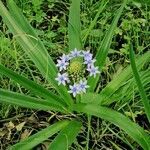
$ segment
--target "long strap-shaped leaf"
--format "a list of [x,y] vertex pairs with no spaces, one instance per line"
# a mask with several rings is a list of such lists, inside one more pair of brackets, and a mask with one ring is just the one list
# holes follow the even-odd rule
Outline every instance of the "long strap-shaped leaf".
[[24,95],[25,94],[20,94],[15,92],[11,92],[7,90],[0,89],[0,102],[16,105],[23,107],[35,109],[44,110],[52,110],[62,112],[66,112],[64,107],[63,107],[59,105],[57,105],[53,103],[39,99]]
[[148,99],[146,94],[142,83],[135,63],[134,53],[132,44],[131,44],[129,52],[130,56],[130,60],[133,73],[138,87],[139,91],[140,94],[143,102],[146,114],[149,121],[150,123],[150,100]]
[[68,30],[69,46],[69,51],[75,48],[76,48],[80,49],[81,47],[81,36],[80,33],[81,35],[80,31],[81,29],[80,25],[81,27],[80,23],[81,25],[80,20],[80,0],[72,0],[72,3],[70,7],[69,14]]
[[132,137],[138,144],[142,146],[144,150],[150,150],[150,137],[142,128],[120,113],[108,108],[96,105],[88,104],[89,105],[81,104],[75,104],[74,106],[74,110],[78,112],[81,112],[96,116],[106,120],[109,121],[125,131],[128,135]]
[[[56,80],[55,82],[56,73],[57,75],[57,70],[55,65],[48,53],[43,45],[40,41],[38,37],[35,35],[34,31],[29,31],[32,30],[33,30],[29,24],[26,22],[24,17],[19,10],[13,1],[14,0],[10,0],[10,7],[11,5],[13,12],[14,10],[13,15],[10,14],[5,7],[1,1],[0,2],[0,13],[3,18],[4,21],[7,25],[16,38],[19,43],[23,48],[24,50],[32,60],[45,78],[54,86],[64,100],[69,106],[72,105],[73,102],[71,97],[64,86],[58,86]],[[27,28],[31,28],[29,29],[27,31]],[[21,25],[24,24],[26,25]]]
[[[99,104],[103,104],[107,105],[113,102],[108,98],[111,97],[115,92],[116,91],[132,77],[132,70],[130,65],[124,69],[120,74],[116,75],[114,79],[109,83],[108,84],[100,93],[99,96],[100,99]],[[139,56],[136,60],[136,64],[138,71],[141,70],[141,69],[145,63],[150,61],[150,52],[147,52],[141,56]]]
[[81,127],[81,123],[77,121],[73,121],[69,123],[56,137],[50,145],[49,148],[49,150],[68,150],[70,145],[73,143],[75,139],[78,134],[78,131],[79,133]]
[[22,141],[19,143],[11,147],[10,146],[10,150],[29,150],[33,148],[37,145],[39,144],[56,133],[58,132],[69,124],[69,121],[61,121],[59,122],[54,124],[48,127],[33,135],[26,139],[27,140]]
[[[114,32],[114,31],[117,26],[118,21],[126,4],[127,2],[127,0],[124,0],[123,4],[121,6],[116,13],[116,14],[109,29],[104,37],[100,46],[98,49],[98,51],[96,55],[96,61],[97,59],[96,65],[99,66],[99,67],[101,70],[103,66],[104,66],[107,55],[110,48],[110,44],[111,45]],[[88,81],[90,86],[89,90],[92,91],[94,91],[95,88],[99,78],[98,74],[96,77],[96,78],[89,77]]]
[[60,98],[60,97],[47,90],[43,87],[35,82],[32,81],[22,76],[7,68],[0,64],[0,74],[4,75],[12,79],[21,85],[30,90],[36,94],[44,98],[48,101],[50,101],[50,102],[58,105],[62,104],[64,107],[65,105],[61,99]]
[[[133,95],[133,93],[138,93],[138,90],[136,82],[135,83],[134,78],[131,78],[126,84],[119,88],[119,90],[117,90],[114,94],[109,97],[109,101],[106,100],[106,102],[101,98],[100,94],[89,92],[90,93],[86,93],[82,95],[81,96],[81,103],[83,103],[90,104],[88,103],[96,104],[100,104],[105,102],[105,106],[107,103],[107,105],[112,103],[113,102],[119,102],[124,103],[132,99]],[[142,72],[141,71],[140,75],[143,86],[147,87],[150,83],[150,70],[147,70]],[[124,93],[128,93],[129,94],[124,94]],[[133,89],[134,86],[134,91]],[[108,96],[107,94],[106,97]],[[88,98],[91,97],[90,99]]]

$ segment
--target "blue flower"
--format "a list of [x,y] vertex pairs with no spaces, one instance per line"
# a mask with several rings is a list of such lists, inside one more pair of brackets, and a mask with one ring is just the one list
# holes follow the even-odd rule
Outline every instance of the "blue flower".
[[97,60],[93,59],[87,59],[89,60],[85,60],[84,63],[85,64],[87,64],[88,68],[92,66],[94,66],[94,62]]
[[99,72],[98,67],[96,67],[93,65],[91,66],[86,70],[90,72],[90,76],[94,76],[94,78],[97,76],[95,75],[100,73],[100,70]]
[[57,60],[57,62],[58,62],[56,66],[60,68],[59,69],[60,71],[65,70],[66,70],[68,65],[69,65],[69,63],[63,60]]
[[75,48],[72,52],[71,50],[70,58],[71,56],[72,58],[81,56],[81,51],[80,51]]
[[87,80],[80,80],[78,87],[79,85],[79,91],[82,92],[86,93],[86,89],[90,87],[87,85]]
[[80,90],[79,92],[79,85],[75,83],[73,84],[75,85],[71,85],[69,86],[70,90],[69,92],[68,90],[68,92],[73,94],[74,98],[78,93],[79,95]]
[[[56,80],[58,81],[58,85],[62,84],[65,85],[71,81],[71,85],[67,85],[69,86],[68,93],[72,93],[72,94],[74,98],[77,94],[86,93],[87,88],[89,88],[89,84],[88,86],[86,78],[87,77],[85,69],[89,72],[89,76],[92,76],[97,77],[95,76],[101,72],[98,69],[98,67],[95,67],[94,64],[96,60],[97,59],[93,59],[93,54],[89,52],[91,51],[77,50],[76,48],[73,50],[68,54],[67,55],[65,54],[62,55],[58,61],[57,59],[57,65],[55,65],[59,68],[59,72],[60,71],[55,79]],[[74,63],[77,64],[79,64],[78,63],[82,65],[82,63],[75,59],[74,61],[74,58],[79,58],[77,57],[82,57],[84,62],[83,63],[86,68],[83,67],[83,73],[81,70],[81,76],[80,76],[79,72],[77,72],[77,76],[78,74],[80,78],[81,77],[80,81],[75,77],[76,78],[72,78],[75,76],[71,73],[70,69]],[[75,65],[75,70],[77,69],[78,65]],[[64,74],[64,72],[66,69],[67,71]],[[84,74],[86,76],[83,78]],[[69,63],[71,63],[70,65],[69,67]],[[69,74],[66,73],[69,72]],[[70,60],[73,59],[72,61]]]
[[63,62],[67,62],[71,59],[69,55],[67,55],[63,54],[60,58]]
[[66,82],[69,82],[68,74],[67,73],[63,73],[63,74],[58,73],[57,78],[54,79],[58,81],[58,85],[62,84],[65,85],[66,85]]
[[85,60],[91,60],[93,56],[94,55],[89,52],[91,51],[82,51],[84,59]]

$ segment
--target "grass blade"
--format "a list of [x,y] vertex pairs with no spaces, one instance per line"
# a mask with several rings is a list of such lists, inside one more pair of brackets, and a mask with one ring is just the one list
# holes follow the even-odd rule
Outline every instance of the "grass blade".
[[116,13],[116,14],[109,29],[106,34],[103,40],[101,45],[100,46],[98,51],[96,55],[96,59],[101,61],[97,61],[97,64],[100,68],[101,70],[104,65],[109,49],[112,42],[112,38],[113,38],[114,31],[117,26],[118,21],[122,13],[125,6],[126,6],[127,0],[124,0],[124,1],[121,6]]
[[[130,65],[126,67],[122,72],[115,76],[113,80],[110,82],[108,84],[100,93],[99,96],[99,104],[106,105],[111,104],[113,101],[110,99],[109,98],[122,86],[127,83],[129,79],[132,78],[132,70]],[[147,52],[141,56],[138,56],[140,57],[136,59],[136,64],[138,71],[140,71],[144,64],[148,62],[149,62],[150,58],[150,52]]]
[[69,124],[69,121],[62,121],[58,122],[42,130],[26,139],[27,140],[22,141],[19,143],[11,147],[10,146],[10,150],[28,150],[34,148],[34,147],[42,142],[53,135],[58,132]]
[[142,128],[120,113],[111,109],[104,107],[90,104],[84,105],[86,104],[75,104],[74,106],[74,110],[78,112],[87,113],[87,114],[96,116],[106,120],[109,121],[125,131],[128,135],[134,139],[137,143],[143,147],[143,149],[148,150],[149,150],[150,146],[150,139],[149,135],[145,132],[143,128]]
[[69,149],[69,147],[74,141],[79,132],[81,127],[81,123],[77,121],[73,121],[69,123],[56,137],[50,145],[49,148],[49,150],[65,150]]
[[146,114],[149,121],[150,123],[150,100],[148,99],[146,94],[142,83],[135,63],[134,53],[132,44],[131,44],[129,52],[131,65],[134,77],[138,87],[140,95],[141,95],[142,100]]
[[[102,71],[102,67],[104,66],[107,55],[110,48],[110,44],[111,45],[114,32],[114,31],[117,26],[118,21],[126,4],[127,2],[127,0],[124,0],[124,1],[121,6],[118,10],[113,20],[111,25],[104,38],[102,41],[102,42],[99,48],[98,47],[98,51],[96,55],[96,61],[97,59],[96,65],[99,66],[99,67]],[[99,76],[96,76],[96,78],[89,77],[88,81],[90,86],[89,90],[92,91],[94,91],[95,88],[99,78]]]
[[75,48],[80,49],[81,49],[81,36],[80,29],[81,31],[80,14],[80,0],[72,0],[72,3],[70,7],[69,14],[68,30],[69,42],[69,51]]
[[[106,1],[107,0],[102,0],[101,2],[100,0],[100,5],[97,13],[94,19],[90,24],[89,28],[88,28],[86,33],[85,36],[84,35],[82,42],[83,40],[83,43],[85,43],[88,36],[96,24],[99,16],[100,14],[105,8],[108,2],[108,0]],[[86,44],[84,44],[82,44],[84,45]]]
[[[127,82],[116,91],[115,92],[113,95],[112,94],[110,98],[109,96],[110,101],[109,99],[110,103],[114,102],[118,102],[118,106],[126,103],[131,101],[133,98],[133,94],[135,97],[134,96],[135,100],[137,96],[138,97],[139,94],[137,85],[134,78],[130,78],[132,79],[127,80]],[[142,71],[138,72],[140,73],[142,83],[145,88],[146,91],[150,82],[150,73],[147,69],[147,71]],[[127,94],[124,94],[125,93]]]
[[[14,18],[13,15],[10,14],[1,1],[0,2],[0,13],[3,18],[4,21],[7,25],[11,31],[14,35],[14,36],[27,54],[35,64],[42,74],[49,82],[58,92],[64,100],[68,106],[72,105],[73,102],[71,97],[68,93],[66,88],[63,86],[58,86],[56,81],[54,80],[56,76],[57,72],[57,69],[55,65],[44,46],[43,45],[40,41],[38,37],[36,36],[35,35],[34,31],[31,32],[30,30],[31,30],[33,30],[30,25],[28,25],[28,24],[24,17],[13,1],[14,0],[10,0],[10,2],[13,12],[14,15],[17,19]],[[22,25],[23,24],[25,24],[25,27]],[[29,29],[26,28],[30,28],[30,29],[29,31]],[[21,22],[22,24],[20,25]]]
[[[112,103],[113,102],[121,102],[121,104],[124,103],[128,102],[133,98],[133,94],[134,92],[134,95],[138,95],[135,93],[138,93],[138,88],[136,83],[134,79],[135,78],[130,78],[132,79],[127,80],[127,82],[116,91],[109,97],[109,101],[106,100],[106,101],[107,102],[103,101],[103,104],[107,105]],[[90,103],[95,104],[99,104],[101,103],[103,99],[101,98],[100,94],[92,93],[88,92],[90,93],[86,93],[82,95],[81,96],[81,103],[84,103],[88,104]],[[148,87],[148,86],[150,83],[150,71],[148,70],[144,71],[141,71],[140,74],[141,80],[144,87]],[[133,87],[134,87],[134,91],[133,91]],[[128,94],[123,94],[126,93]],[[91,97],[90,99],[88,98]],[[107,98],[107,95],[106,96]]]
[[[47,53],[46,49],[45,49],[43,44],[42,43],[39,39],[36,33],[32,27],[25,18],[22,13],[16,5],[13,0],[8,0],[7,3],[8,8],[11,15],[12,16],[14,16],[12,17],[17,19],[15,19],[16,23],[19,23],[19,28],[23,29],[21,30],[23,31],[32,38],[34,38],[30,40],[33,42],[35,42],[31,40],[35,39],[37,40],[36,43],[37,45],[41,47],[43,53],[47,55]],[[54,65],[54,64],[50,58],[51,63],[53,63],[53,67],[56,69]],[[38,44],[37,42],[38,40]]]
[[145,4],[150,5],[150,1],[148,0],[133,0],[142,4]]
[[61,99],[59,98],[60,97],[47,90],[43,87],[35,82],[32,81],[16,73],[0,64],[0,74],[4,75],[12,79],[18,83],[31,91],[36,94],[46,99],[52,103],[59,105],[62,104],[64,107],[65,105]]
[[0,102],[6,103],[14,105],[18,105],[19,106],[33,109],[46,110],[52,110],[62,112],[66,112],[64,107],[62,107],[58,105],[39,99],[24,95],[25,94],[20,94],[15,92],[11,92],[7,90],[0,89]]

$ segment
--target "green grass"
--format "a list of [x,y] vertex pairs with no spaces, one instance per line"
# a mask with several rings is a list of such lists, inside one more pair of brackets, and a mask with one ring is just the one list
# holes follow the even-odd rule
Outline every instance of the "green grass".
[[[2,126],[0,126],[0,133],[4,133],[4,136],[0,136],[1,142],[0,147],[4,149],[19,142],[21,135],[27,130],[33,134],[40,130],[41,130],[59,120],[76,118],[81,121],[83,125],[74,143],[70,148],[72,150],[79,149],[87,149],[91,150],[96,149],[140,149],[140,145],[146,148],[146,144],[143,139],[139,138],[138,131],[144,135],[143,129],[149,134],[149,123],[139,94],[138,87],[132,73],[129,56],[129,42],[132,37],[132,42],[136,55],[136,63],[141,82],[148,98],[150,97],[149,92],[150,75],[149,70],[149,51],[148,53],[150,39],[149,34],[150,6],[142,5],[134,5],[134,3],[129,3],[122,13],[113,36],[111,45],[108,49],[108,55],[104,57],[107,61],[102,60],[102,67],[100,80],[99,80],[95,90],[98,94],[94,99],[118,111],[143,128],[142,129],[137,126],[138,132],[132,135],[138,143],[129,137],[123,130],[124,130],[128,133],[137,127],[131,124],[131,128],[125,128],[123,124],[119,124],[115,122],[115,118],[109,118],[109,116],[103,116],[98,110],[108,111],[108,115],[112,110],[107,110],[101,106],[91,107],[87,104],[84,104],[88,107],[77,105],[74,107],[81,107],[78,114],[71,114],[63,115],[64,111],[62,108],[66,107],[66,103],[62,101],[61,105],[55,102],[57,106],[49,107],[50,102],[44,101],[42,104],[45,112],[39,110],[37,111],[27,108],[27,109],[18,107],[10,104],[17,104],[16,99],[11,99],[6,96],[16,94],[14,93],[8,93],[8,91],[0,91],[1,97],[4,101],[8,100],[9,105],[4,104],[0,104],[0,125],[2,121]],[[18,100],[21,98],[25,98],[30,105],[32,104],[31,108],[39,108],[40,99],[58,96],[61,91],[57,93],[55,88],[58,88],[54,81],[46,78],[43,78],[40,72],[36,67],[35,64],[39,65],[39,69],[43,72],[47,71],[46,67],[43,69],[38,62],[39,61],[44,64],[40,59],[33,63],[30,58],[18,44],[16,40],[17,36],[13,38],[5,24],[1,22],[0,45],[0,63],[19,74],[24,76],[24,84],[17,74],[13,74],[14,78],[13,80],[7,77],[13,77],[10,71],[0,67],[0,87],[6,90],[10,90],[14,92],[18,92],[21,94],[15,95]],[[34,28],[36,32],[41,39],[48,52],[54,62],[62,53],[66,53],[69,49],[69,45],[73,47],[74,38],[68,42],[67,23],[68,25],[69,9],[70,4],[69,1],[56,1],[48,0],[49,5],[47,9],[45,1],[30,2],[19,0],[15,0],[29,22]],[[83,0],[81,3],[81,13],[80,17],[81,23],[81,39],[77,39],[78,44],[77,47],[81,47],[80,40],[83,42],[82,48],[89,49],[95,56],[105,36],[117,10],[120,6],[117,1],[115,3],[111,1],[106,4],[101,3],[101,1],[88,0]],[[55,139],[52,146],[53,147],[57,146],[58,141],[62,142],[65,139],[63,134],[70,134],[64,129],[57,137],[53,136],[41,144],[36,147],[44,149],[48,145]],[[15,127],[12,129],[5,124],[9,122],[10,119],[16,126],[25,120],[26,124],[21,131],[17,131]],[[42,85],[38,87],[37,91],[31,92],[29,85],[35,86]],[[43,88],[47,88],[46,94],[42,92],[40,96],[35,96],[35,94],[40,93]],[[88,117],[81,114],[84,112],[89,112],[92,118],[86,118]],[[87,103],[87,98],[90,95],[85,95],[81,100],[85,103]],[[26,78],[36,82],[38,84],[25,84],[29,82]],[[36,40],[31,37],[21,37],[24,39],[29,38],[35,42]],[[54,112],[57,109],[63,112],[62,114]],[[104,117],[107,120],[104,120],[94,116]],[[34,104],[32,97],[39,103]],[[122,117],[117,113],[113,113],[118,117]],[[114,125],[122,126],[122,129],[120,129]],[[29,34],[30,32],[29,28],[25,29]],[[80,25],[76,22],[75,22],[75,27]],[[25,93],[27,97],[20,97]],[[21,29],[24,28],[24,24],[22,24]],[[53,72],[53,76],[55,76],[55,69]],[[25,103],[21,105],[27,106],[27,103]],[[35,116],[31,119],[30,121],[30,116]],[[11,13],[15,16],[12,9]],[[115,125],[109,122],[111,120]],[[8,129],[10,132],[4,132]],[[73,142],[70,138],[70,144]],[[28,46],[32,46],[29,42]],[[64,143],[68,143],[67,139]],[[33,120],[36,120],[34,125]],[[18,83],[14,82],[15,79]],[[78,129],[74,132],[77,133]],[[69,106],[71,102],[67,104]],[[11,138],[9,138],[9,133]]]

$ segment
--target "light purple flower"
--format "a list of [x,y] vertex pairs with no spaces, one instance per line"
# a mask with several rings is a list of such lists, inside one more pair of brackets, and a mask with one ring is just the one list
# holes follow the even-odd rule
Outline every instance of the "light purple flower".
[[82,92],[86,93],[86,89],[90,87],[87,85],[87,80],[80,80],[79,85],[79,91]]
[[70,60],[70,56],[68,55],[63,54],[60,58],[62,61],[66,62]]
[[[89,73],[90,77],[91,76],[97,77],[95,76],[101,72],[98,69],[98,67],[95,67],[94,64],[96,60],[97,59],[93,59],[93,54],[88,51],[78,50],[75,48],[76,49],[72,50],[70,54],[63,54],[57,61],[57,65],[56,65],[59,69],[60,72],[58,73],[56,78],[55,79],[57,82],[58,80],[58,85],[63,84],[65,86],[68,82],[69,84],[71,76],[68,75],[66,71],[64,74],[64,70],[67,70],[68,64],[69,66],[70,61],[72,58],[81,57],[83,58],[84,62],[83,62],[87,68],[86,68]],[[89,84],[88,86],[87,83],[86,77],[84,78],[82,78],[79,82],[73,83],[71,81],[72,85],[68,85],[69,87],[68,93],[71,93],[74,98],[77,94],[86,93],[87,88],[89,88]]]
[[75,83],[73,84],[75,85],[70,85],[70,87],[69,85],[70,91],[68,91],[68,92],[73,94],[74,98],[80,91],[79,90],[79,85]]
[[69,63],[63,60],[57,60],[57,62],[58,62],[56,66],[60,68],[59,69],[60,71],[65,70],[66,70],[68,65],[69,65]]
[[90,60],[85,60],[84,63],[85,64],[89,67],[88,68],[94,65],[94,62],[97,60],[93,59],[88,59]]
[[94,76],[94,78],[97,76],[95,75],[100,73],[100,70],[99,72],[98,67],[95,67],[94,65],[90,67],[86,70],[90,72],[90,76]]
[[91,60],[93,56],[94,55],[89,52],[91,51],[82,51],[84,59],[85,60]]
[[65,85],[66,85],[66,82],[69,82],[68,74],[67,73],[63,73],[63,74],[58,73],[57,78],[54,79],[58,81],[58,85],[62,84]]
[[75,48],[72,52],[71,50],[70,58],[71,56],[72,58],[81,56],[81,51],[80,51]]

